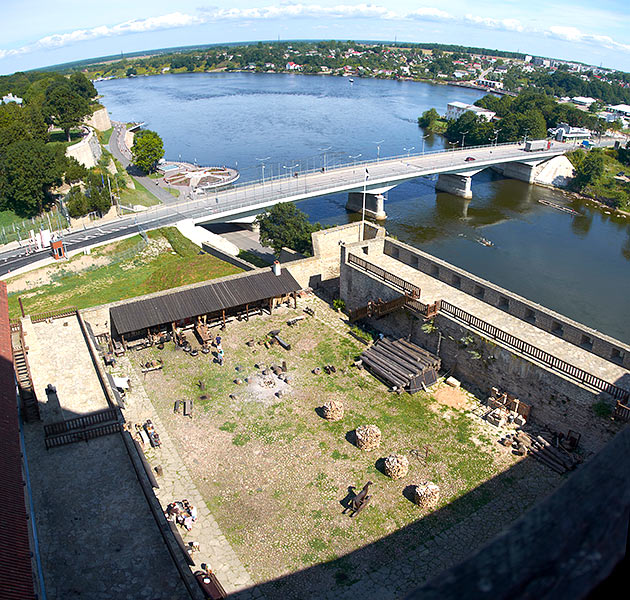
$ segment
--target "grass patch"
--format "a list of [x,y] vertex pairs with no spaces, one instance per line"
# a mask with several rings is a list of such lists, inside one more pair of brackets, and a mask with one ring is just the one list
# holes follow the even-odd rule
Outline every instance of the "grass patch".
[[251,439],[252,438],[248,435],[243,433],[239,433],[234,436],[232,440],[233,445],[238,446],[243,446],[248,443]]
[[130,206],[138,205],[149,206],[160,204],[160,200],[152,194],[136,179],[132,178],[132,179],[136,189],[127,188],[121,191],[120,202],[125,205]]
[[219,430],[220,430],[232,433],[236,430],[237,426],[237,422],[232,422],[226,421],[228,422],[223,423],[223,425],[219,426]]
[[237,257],[257,267],[265,267],[270,265],[271,263],[267,261],[253,252],[245,250],[240,250]]
[[[149,232],[149,239],[159,243],[168,240],[174,254],[169,249],[154,255],[141,252],[122,261],[116,260],[120,255],[138,246],[142,239],[138,236],[97,249],[92,253],[93,259],[100,259],[102,263],[73,272],[69,267],[72,263],[84,258],[82,254],[61,265],[55,265],[50,284],[30,288],[27,293],[21,293],[26,312],[33,314],[68,306],[84,308],[133,297],[241,272],[239,268],[207,254],[198,254],[198,248],[174,228],[164,228]],[[19,315],[18,293],[9,293],[10,314],[15,317]],[[39,270],[35,270],[26,276],[32,281],[37,279]],[[104,258],[108,264],[102,264]]]
[[98,131],[100,140],[102,145],[108,145],[112,134],[114,130],[112,126],[111,128],[105,131],[99,132]]
[[169,193],[175,197],[175,198],[179,198],[180,195],[180,191],[181,190],[169,187],[167,189]]

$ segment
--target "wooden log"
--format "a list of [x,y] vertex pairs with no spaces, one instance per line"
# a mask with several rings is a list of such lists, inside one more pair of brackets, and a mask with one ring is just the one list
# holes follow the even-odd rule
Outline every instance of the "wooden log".
[[543,456],[538,452],[535,451],[530,453],[530,455],[543,464],[544,464],[559,474],[563,474],[566,470],[554,463],[550,461],[544,456]]
[[568,468],[572,468],[574,466],[574,462],[563,454],[549,443],[549,442],[540,436],[536,436],[537,441],[553,456],[555,457],[557,461],[564,465]]

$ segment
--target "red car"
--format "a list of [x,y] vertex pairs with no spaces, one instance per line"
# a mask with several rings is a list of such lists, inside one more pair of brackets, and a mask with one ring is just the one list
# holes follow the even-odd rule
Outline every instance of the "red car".
[[473,157],[470,156],[465,159],[465,162],[469,162],[477,160]]

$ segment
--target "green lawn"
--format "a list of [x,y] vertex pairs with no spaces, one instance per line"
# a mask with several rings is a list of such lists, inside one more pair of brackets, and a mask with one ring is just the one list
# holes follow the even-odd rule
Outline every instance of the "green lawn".
[[126,188],[121,194],[120,202],[125,205],[130,206],[136,205],[149,206],[160,204],[160,201],[143,186],[136,178],[132,178],[136,189]]
[[71,140],[68,143],[65,132],[58,130],[53,131],[49,133],[49,143],[60,143],[66,146],[72,145],[80,140],[82,136],[81,130],[77,129],[72,129],[70,132],[70,136]]
[[[25,309],[28,313],[34,314],[68,306],[84,308],[228,275],[240,272],[238,268],[207,254],[199,254],[199,248],[172,227],[149,232],[150,246],[140,249],[141,237],[137,236],[92,250],[90,263],[79,270],[70,269],[80,260],[87,261],[83,255],[76,256],[67,263],[55,265],[51,283],[30,289],[26,292],[11,293],[11,282],[16,278],[8,279],[10,315],[16,318],[19,314],[18,295],[22,296]],[[37,281],[38,272],[34,271],[24,276],[31,281]]]
[[111,136],[113,132],[113,127],[111,127],[111,128],[105,131],[101,132],[100,133],[101,142],[103,145],[107,145],[109,143]]
[[169,193],[173,195],[174,197],[179,198],[180,194],[180,190],[178,189],[173,188],[169,187],[170,188],[167,188]]

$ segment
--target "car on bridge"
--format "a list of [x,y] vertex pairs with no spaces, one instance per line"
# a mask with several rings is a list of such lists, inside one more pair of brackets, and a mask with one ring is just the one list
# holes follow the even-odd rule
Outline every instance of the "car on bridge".
[[465,162],[471,162],[476,160],[476,158],[471,156],[467,157],[466,156]]

